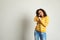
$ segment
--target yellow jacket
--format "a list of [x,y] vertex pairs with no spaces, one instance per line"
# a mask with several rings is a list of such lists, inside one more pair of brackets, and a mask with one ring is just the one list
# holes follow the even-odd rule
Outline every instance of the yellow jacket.
[[[35,30],[39,31],[39,32],[46,32],[46,27],[47,27],[49,21],[49,17],[47,16],[42,18],[42,17],[40,21],[41,21],[41,23],[38,22],[39,21],[39,18],[36,16],[34,17],[34,22],[39,23],[36,25]],[[41,23],[43,23],[41,24]],[[43,25],[42,24],[43,24]]]

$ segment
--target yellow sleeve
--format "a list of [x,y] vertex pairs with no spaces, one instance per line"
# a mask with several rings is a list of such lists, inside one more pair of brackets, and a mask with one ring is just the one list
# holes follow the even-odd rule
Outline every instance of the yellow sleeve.
[[36,15],[34,18],[34,22],[37,22],[38,21],[38,17]]
[[49,22],[49,17],[48,16],[43,20],[41,20],[42,23],[46,28]]

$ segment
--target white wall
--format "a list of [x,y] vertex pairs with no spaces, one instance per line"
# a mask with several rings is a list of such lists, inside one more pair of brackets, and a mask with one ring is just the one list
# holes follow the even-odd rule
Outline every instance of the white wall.
[[33,21],[33,17],[34,19],[36,9],[41,8],[45,9],[50,18],[50,22],[47,29],[47,40],[60,40],[59,36],[60,38],[60,32],[59,31],[60,27],[59,23],[60,25],[60,18],[59,20],[60,16],[60,7],[59,9],[60,5],[60,0],[0,0],[0,40],[34,40],[34,32],[35,22]]

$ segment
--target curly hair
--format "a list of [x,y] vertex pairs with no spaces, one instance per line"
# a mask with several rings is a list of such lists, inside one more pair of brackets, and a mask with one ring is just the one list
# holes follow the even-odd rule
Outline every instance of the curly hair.
[[45,10],[40,8],[41,9],[37,9],[36,12],[36,16],[39,17],[38,15],[40,14],[37,12],[41,10],[44,14],[44,17],[48,15],[46,14]]

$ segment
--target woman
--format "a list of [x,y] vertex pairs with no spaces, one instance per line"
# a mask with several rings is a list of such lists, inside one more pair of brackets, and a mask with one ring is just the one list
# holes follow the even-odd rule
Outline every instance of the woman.
[[40,40],[38,39],[42,40],[46,40],[46,28],[48,24],[49,20],[49,18],[46,13],[45,10],[44,10],[40,8],[41,9],[37,9],[36,12],[36,16],[34,18],[34,22],[38,23],[37,24],[35,28],[34,33],[35,40]]

